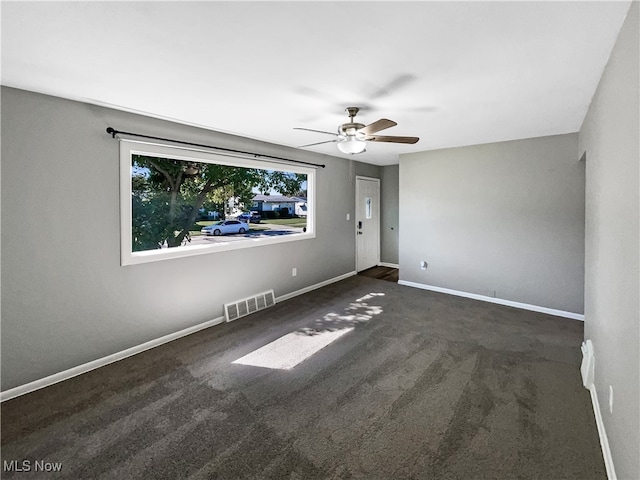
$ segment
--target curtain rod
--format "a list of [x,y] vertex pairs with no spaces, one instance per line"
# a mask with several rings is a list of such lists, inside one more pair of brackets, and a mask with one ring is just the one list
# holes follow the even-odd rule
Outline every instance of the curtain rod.
[[119,134],[121,134],[150,139],[163,141],[198,147],[202,147],[222,151],[247,155],[256,158],[260,157],[272,159],[321,168],[325,168],[325,164],[319,164],[269,155],[226,148],[203,144],[194,143],[190,142],[147,135],[121,131],[116,130],[109,126],[105,131],[114,138]]

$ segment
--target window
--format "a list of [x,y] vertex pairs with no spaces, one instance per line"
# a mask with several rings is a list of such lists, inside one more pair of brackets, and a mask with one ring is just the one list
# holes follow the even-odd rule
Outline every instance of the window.
[[314,218],[315,168],[214,153],[208,151],[121,139],[121,264],[126,265],[199,254],[212,253],[284,242],[303,240],[315,237]]

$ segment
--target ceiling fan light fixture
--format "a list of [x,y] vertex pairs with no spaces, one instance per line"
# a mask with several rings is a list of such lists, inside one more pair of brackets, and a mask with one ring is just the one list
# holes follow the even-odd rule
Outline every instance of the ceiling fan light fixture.
[[356,154],[364,152],[366,148],[366,142],[354,136],[350,136],[337,144],[338,148],[342,153],[349,154]]

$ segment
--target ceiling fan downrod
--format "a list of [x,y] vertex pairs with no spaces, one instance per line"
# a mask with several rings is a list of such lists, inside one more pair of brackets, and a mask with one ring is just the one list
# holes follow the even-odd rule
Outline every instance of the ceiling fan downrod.
[[345,109],[348,114],[349,118],[350,116],[351,123],[353,123],[353,120],[359,111],[359,108],[357,107],[348,107]]
[[359,107],[348,107],[345,109],[351,121],[342,125],[341,125],[338,132],[349,137],[354,136],[358,133],[359,130],[365,126],[364,124],[358,123],[355,122],[354,118],[359,111]]

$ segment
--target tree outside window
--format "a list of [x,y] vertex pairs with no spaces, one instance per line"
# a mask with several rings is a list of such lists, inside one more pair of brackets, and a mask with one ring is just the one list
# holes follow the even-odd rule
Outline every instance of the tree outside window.
[[132,252],[168,247],[173,248],[187,244],[190,240],[190,231],[194,230],[194,224],[199,217],[203,206],[224,206],[224,214],[230,215],[230,200],[239,205],[252,205],[256,190],[260,192],[277,191],[284,195],[293,195],[301,191],[308,177],[304,174],[283,171],[241,167],[135,154],[131,156]]

